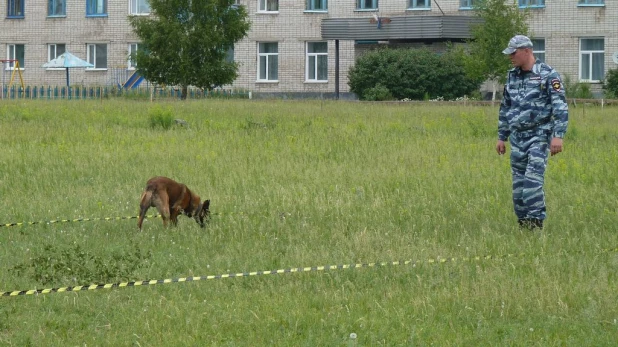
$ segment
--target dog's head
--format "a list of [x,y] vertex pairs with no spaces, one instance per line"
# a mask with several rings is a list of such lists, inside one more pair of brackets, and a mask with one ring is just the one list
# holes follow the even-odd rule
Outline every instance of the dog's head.
[[205,225],[205,220],[207,221],[209,217],[210,213],[209,207],[210,205],[210,200],[208,199],[209,200],[205,200],[203,204],[199,203],[197,210],[195,212],[194,216],[193,216],[197,223],[203,228]]

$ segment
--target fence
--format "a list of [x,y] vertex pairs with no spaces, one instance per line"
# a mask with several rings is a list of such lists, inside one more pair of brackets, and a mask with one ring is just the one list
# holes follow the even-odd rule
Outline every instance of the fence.
[[[27,86],[23,88],[20,86],[3,86],[0,96],[1,99],[94,99],[114,97],[157,98],[181,98],[181,89],[169,87],[163,88],[149,87],[132,89],[128,90],[112,86],[97,86],[93,87],[83,86],[62,87],[56,86]],[[216,89],[211,91],[191,88],[187,92],[187,99],[197,99],[213,97],[218,98],[250,98],[250,92],[242,90],[234,90]]]

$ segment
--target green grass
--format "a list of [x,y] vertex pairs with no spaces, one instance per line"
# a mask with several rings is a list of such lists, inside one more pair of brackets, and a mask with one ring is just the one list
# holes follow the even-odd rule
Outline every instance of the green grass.
[[[396,104],[371,103],[222,100],[158,103],[121,100],[97,101],[3,101],[0,105],[0,223],[43,221],[62,219],[137,216],[140,195],[147,179],[161,174],[185,183],[204,199],[211,199],[212,220],[204,230],[189,218],[179,218],[179,227],[164,229],[160,219],[148,219],[139,233],[135,219],[91,221],[0,227],[0,291],[22,290],[222,274],[312,266],[412,260],[416,265],[395,265],[208,280],[183,283],[0,298],[0,345],[15,346],[97,345],[174,346],[499,346],[613,346],[618,339],[618,145],[618,119],[615,108],[573,108],[564,153],[550,159],[546,180],[548,219],[543,233],[519,231],[512,209],[508,158],[494,153],[497,108],[406,103]],[[189,125],[155,126],[159,120],[184,119]],[[435,259],[456,258],[442,263]]]

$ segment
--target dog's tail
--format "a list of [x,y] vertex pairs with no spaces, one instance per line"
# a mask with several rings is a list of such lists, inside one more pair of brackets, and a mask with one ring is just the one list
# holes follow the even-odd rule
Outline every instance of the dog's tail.
[[147,211],[151,206],[151,204],[153,192],[147,189],[143,193],[141,197],[140,206],[140,210],[138,222],[138,227],[141,231],[142,227],[142,224],[145,217]]

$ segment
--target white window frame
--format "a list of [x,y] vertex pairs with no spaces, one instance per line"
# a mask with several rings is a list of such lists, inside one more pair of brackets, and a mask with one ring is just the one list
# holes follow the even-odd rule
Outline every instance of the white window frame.
[[[279,11],[279,0],[259,0],[258,3],[258,12],[261,13],[278,13]],[[276,5],[276,9],[271,8],[274,7],[271,5]]]
[[[48,58],[48,62],[56,58],[65,52],[66,52],[66,44],[55,43],[53,44],[48,44],[47,46]],[[64,50],[62,53],[58,54],[58,46],[60,45],[64,46]],[[64,68],[47,68],[47,70],[64,70]]]
[[[305,47],[306,45],[306,66],[305,81],[315,83],[315,82],[320,83],[328,82],[328,41],[307,41]],[[326,52],[310,52],[310,46],[316,43],[326,43]],[[325,79],[320,79],[318,76],[320,75],[319,71],[320,63],[323,59],[326,59],[325,64],[326,74]],[[313,73],[313,78],[309,77]]]
[[[257,42],[258,57],[257,72],[257,82],[278,82],[278,71],[279,63],[278,42]],[[277,44],[277,52],[261,52],[260,48],[262,44]],[[271,68],[272,59],[276,59],[276,79],[268,79],[271,74],[270,68]],[[263,63],[265,70],[264,76],[261,75],[261,69]]]
[[[431,8],[431,0],[408,0],[408,9],[419,10],[430,10]],[[421,5],[420,2],[424,2]]]
[[[109,51],[107,43],[87,43],[87,61],[95,66],[93,67],[86,68],[86,70],[108,70],[108,64],[109,58],[108,60]],[[105,47],[105,67],[97,67],[97,47],[102,45],[106,46]]]
[[129,43],[128,46],[127,70],[135,70],[137,66],[137,63],[133,61],[132,57],[130,56],[134,53],[136,53],[139,48],[139,43]]
[[[7,59],[12,60],[18,60],[19,62],[19,58],[16,56],[17,46],[22,46],[24,57],[23,56],[23,61],[21,61],[19,65],[20,65],[19,70],[24,70],[25,68],[25,45],[23,44],[7,44]],[[6,70],[15,70],[14,63],[15,62],[11,62],[6,65]]]
[[132,15],[136,16],[143,15],[148,15],[152,12],[151,11],[150,5],[148,0],[130,0],[129,3],[129,14]]
[[364,10],[374,11],[379,9],[379,1],[377,0],[356,0],[356,10],[359,11],[366,11]]
[[[579,51],[579,78],[580,82],[595,83],[599,83],[603,81],[605,73],[604,65],[605,45],[605,41],[603,37],[587,37],[585,38],[580,38]],[[584,40],[603,40],[603,50],[583,50],[582,48]],[[593,75],[594,59],[595,55],[597,57],[601,57],[604,59],[601,63],[602,71],[600,79],[592,79]],[[587,57],[589,64],[587,68],[590,79],[583,79],[582,73],[585,67],[583,62],[584,60],[584,56],[588,56]]]

